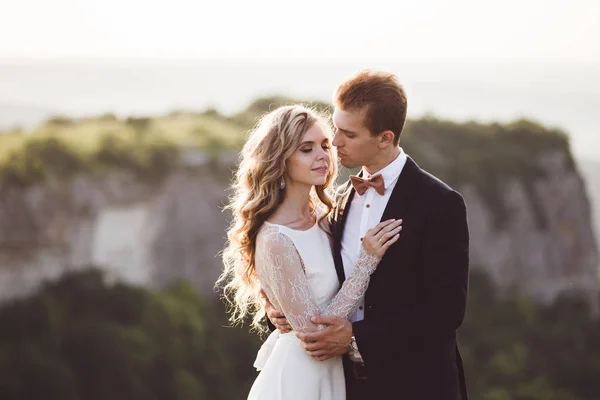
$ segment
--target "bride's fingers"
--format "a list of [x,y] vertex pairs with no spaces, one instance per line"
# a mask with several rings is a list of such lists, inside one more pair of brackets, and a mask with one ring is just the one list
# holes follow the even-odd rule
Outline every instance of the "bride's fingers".
[[395,229],[399,226],[401,226],[403,221],[402,219],[398,219],[387,225],[377,232],[374,236],[377,240],[381,239],[384,235]]
[[366,233],[369,235],[375,236],[379,233],[384,229],[395,222],[395,220],[394,219],[390,219],[379,223],[372,228]]
[[397,227],[382,234],[377,240],[380,245],[382,245],[387,242],[390,238],[394,237],[397,234],[401,232],[402,228],[402,226],[397,226]]
[[400,235],[401,234],[397,233],[383,244],[382,249],[385,250],[386,250],[394,243],[399,239]]
[[[389,220],[379,224],[375,227],[368,231],[367,235],[362,239],[362,244],[366,252],[371,255],[381,258],[385,252],[383,245],[391,238],[402,230],[401,223],[402,225],[402,220],[400,219],[396,221],[391,221]],[[374,234],[380,225],[384,227],[376,234]]]

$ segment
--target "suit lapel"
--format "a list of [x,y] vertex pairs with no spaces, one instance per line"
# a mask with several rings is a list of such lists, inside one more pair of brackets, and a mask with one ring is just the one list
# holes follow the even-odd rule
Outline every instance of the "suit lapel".
[[345,275],[341,253],[341,243],[342,241],[344,228],[347,220],[347,216],[355,191],[355,190],[348,180],[341,188],[341,193],[339,197],[339,203],[335,212],[335,227],[333,232],[334,236],[334,246],[333,246],[335,266],[340,285],[345,281]]
[[[412,222],[409,214],[407,214],[410,205],[416,194],[419,190],[420,174],[420,169],[416,163],[408,156],[406,163],[395,185],[382,216],[381,221],[393,218],[403,218],[403,229],[410,228]],[[384,269],[387,262],[392,256],[390,252],[386,252],[383,257],[378,268],[378,271]],[[371,277],[371,283],[377,279],[377,270]],[[400,240],[396,245],[402,244],[402,235],[401,233]]]
[[404,218],[404,214],[416,192],[419,174],[419,168],[415,162],[411,158],[407,156],[407,160],[398,179],[384,211],[381,220],[384,221],[395,216],[397,217]]

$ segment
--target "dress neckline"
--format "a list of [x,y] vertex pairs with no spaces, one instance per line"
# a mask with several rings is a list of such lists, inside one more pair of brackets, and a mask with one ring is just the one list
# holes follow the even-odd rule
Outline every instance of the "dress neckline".
[[314,229],[318,224],[318,217],[317,219],[313,225],[309,228],[304,230],[294,229],[284,225],[273,223],[267,221],[263,222],[268,225],[282,227],[291,231],[303,233],[304,232],[308,232]]

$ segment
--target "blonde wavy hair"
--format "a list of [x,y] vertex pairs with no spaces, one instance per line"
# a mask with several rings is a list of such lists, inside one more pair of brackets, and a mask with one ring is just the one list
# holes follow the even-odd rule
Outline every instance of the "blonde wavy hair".
[[[252,328],[261,331],[265,327],[261,323],[265,315],[258,298],[260,286],[256,273],[255,264],[256,237],[263,224],[275,211],[284,199],[286,190],[280,186],[287,173],[287,161],[300,146],[304,135],[316,122],[332,142],[333,136],[332,129],[326,118],[311,108],[299,105],[281,106],[264,115],[254,129],[250,133],[240,155],[240,163],[232,187],[234,192],[225,208],[232,211],[233,219],[227,233],[228,240],[222,255],[224,269],[216,284],[223,289],[223,295],[229,306],[229,321],[234,324],[243,322],[248,316],[252,316]],[[333,189],[332,185],[337,175],[337,163],[333,148],[330,146],[329,172],[323,185],[315,186],[311,191],[310,204],[312,211],[321,203],[326,210],[317,222],[328,232],[325,221],[334,207],[332,195]]]

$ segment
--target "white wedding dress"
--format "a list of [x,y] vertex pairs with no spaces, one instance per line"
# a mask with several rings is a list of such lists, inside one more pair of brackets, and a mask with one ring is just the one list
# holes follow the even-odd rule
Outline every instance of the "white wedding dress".
[[358,305],[368,286],[370,276],[380,260],[367,254],[363,247],[355,268],[340,289],[328,236],[317,224],[305,231],[294,230],[284,226],[265,222],[257,237],[256,250],[256,270],[262,287],[273,305],[284,313],[293,331],[282,335],[277,330],[272,332],[259,351],[254,365],[260,372],[251,389],[248,398],[254,400],[345,400],[345,382],[341,356],[319,362],[306,354],[294,332],[311,332],[324,328],[311,322],[310,317],[317,315],[331,315],[347,319]]

